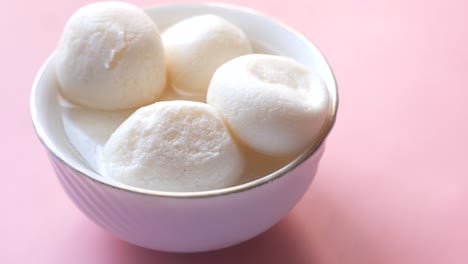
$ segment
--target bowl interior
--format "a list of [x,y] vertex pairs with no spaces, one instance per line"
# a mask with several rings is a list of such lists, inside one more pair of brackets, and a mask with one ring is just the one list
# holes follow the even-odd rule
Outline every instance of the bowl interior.
[[173,5],[166,5],[145,9],[162,31],[169,26],[182,19],[200,14],[215,14],[221,16],[242,28],[253,42],[254,46],[261,46],[279,55],[290,57],[304,64],[321,76],[327,85],[332,102],[328,122],[324,125],[319,141],[287,166],[274,173],[244,184],[228,188],[210,191],[178,193],[172,192],[154,191],[128,186],[98,174],[91,169],[66,138],[58,104],[58,89],[53,62],[53,55],[46,61],[36,77],[31,96],[31,109],[33,121],[38,136],[51,153],[77,172],[98,182],[113,187],[143,194],[174,197],[203,197],[217,195],[222,195],[234,192],[243,191],[266,183],[271,180],[284,174],[294,168],[304,160],[313,155],[323,142],[333,126],[336,115],[338,97],[336,85],[332,71],[320,51],[303,36],[277,21],[249,9],[217,4],[177,4]]

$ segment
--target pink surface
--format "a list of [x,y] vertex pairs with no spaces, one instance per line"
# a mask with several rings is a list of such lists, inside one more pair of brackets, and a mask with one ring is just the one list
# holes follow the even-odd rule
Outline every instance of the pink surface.
[[[32,129],[28,107],[30,88],[36,71],[55,46],[67,17],[86,1],[61,1],[57,0],[35,1],[18,0],[4,3],[0,16],[0,24],[3,28],[0,55],[2,91],[0,116],[4,123],[0,138],[3,175],[0,208],[3,214],[0,220],[0,263],[248,263],[439,263],[468,263],[468,108],[463,105],[468,97],[467,81],[468,45],[468,2],[460,0],[432,1],[413,0],[349,1],[327,0],[307,1],[237,1],[232,3],[249,6],[278,18],[307,35],[325,54],[334,69],[339,84],[341,101],[337,125],[329,138],[327,147],[317,178],[304,198],[286,219],[266,233],[246,243],[227,249],[210,253],[177,255],[150,251],[121,242],[86,219],[71,203],[60,186]],[[157,1],[134,1],[141,6],[156,5]]]

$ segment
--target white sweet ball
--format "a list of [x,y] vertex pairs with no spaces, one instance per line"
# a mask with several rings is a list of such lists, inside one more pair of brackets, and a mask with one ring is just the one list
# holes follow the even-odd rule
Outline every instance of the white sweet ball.
[[249,39],[241,29],[227,21],[215,15],[208,14],[189,18],[181,21],[175,24],[163,32],[162,37],[165,50],[168,72],[168,78],[173,88],[182,93],[200,95],[205,95],[211,78],[216,69],[221,65],[229,60],[239,56],[251,53],[252,49]]
[[211,106],[203,103],[188,101],[164,101],[140,108],[123,123],[111,136],[104,148],[103,158],[107,175],[117,180],[129,185],[148,189],[164,191],[203,191],[229,187],[237,183],[243,171],[244,163],[242,156],[221,117]]
[[98,2],[83,7],[71,16],[66,25],[55,55],[56,74],[63,96],[75,103],[95,109],[112,110],[133,108],[155,102],[165,87],[166,73],[164,58],[164,52],[158,28],[149,16],[136,6],[121,2]]
[[283,155],[296,154],[311,144],[316,138],[320,131],[329,112],[329,95],[324,82],[301,64],[291,59],[272,55],[253,54],[236,58],[222,65],[215,73],[211,81],[207,96],[207,102],[219,111],[240,141],[251,148],[270,155]]

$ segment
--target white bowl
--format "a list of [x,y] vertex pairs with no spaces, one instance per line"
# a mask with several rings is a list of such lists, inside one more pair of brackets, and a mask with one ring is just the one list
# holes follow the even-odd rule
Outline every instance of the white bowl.
[[338,99],[337,89],[333,74],[325,59],[318,49],[303,36],[284,25],[266,16],[245,8],[209,3],[211,4],[185,4],[163,5],[145,10],[162,29],[184,18],[196,15],[210,13],[219,15],[240,26],[257,45],[267,47],[280,55],[291,57],[311,68],[322,76],[328,87],[332,101],[329,118],[316,143],[291,163],[274,173],[244,184],[228,188],[209,191],[177,193],[147,190],[124,185],[96,173],[79,160],[64,135],[63,124],[55,120],[61,120],[59,110],[52,101],[57,99],[57,86],[53,64],[53,55],[45,62],[37,75],[31,94],[31,110],[33,122],[38,136],[48,151],[51,162],[65,191],[80,210],[96,223],[120,238],[136,245],[156,250],[176,252],[195,252],[213,250],[231,246],[249,239],[265,231],[281,220],[294,206],[307,190],[315,175],[324,149],[325,140],[332,128],[336,118]]

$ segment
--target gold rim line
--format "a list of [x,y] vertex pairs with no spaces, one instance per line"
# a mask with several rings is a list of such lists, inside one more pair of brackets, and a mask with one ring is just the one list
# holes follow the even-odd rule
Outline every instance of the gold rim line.
[[315,154],[322,146],[336,123],[337,113],[339,103],[338,86],[332,69],[322,52],[310,41],[302,34],[285,24],[269,16],[248,7],[242,7],[230,4],[209,2],[200,4],[166,4],[145,8],[145,10],[158,8],[181,7],[191,7],[210,6],[218,8],[235,10],[252,14],[268,20],[286,29],[297,37],[313,50],[316,49],[323,59],[331,74],[334,88],[334,93],[332,96],[331,113],[320,134],[317,141],[310,147],[290,163],[276,171],[253,181],[231,187],[220,189],[206,191],[188,192],[178,192],[158,191],[139,188],[111,181],[105,177],[86,168],[82,170],[77,168],[76,162],[72,162],[56,148],[45,132],[39,120],[38,113],[34,96],[36,93],[37,87],[54,54],[53,52],[42,65],[37,74],[33,83],[30,100],[31,115],[34,129],[39,139],[52,156],[79,175],[85,177],[105,186],[135,194],[161,197],[166,198],[205,198],[232,194],[249,190],[261,186],[270,182],[276,180],[289,173]]

